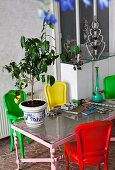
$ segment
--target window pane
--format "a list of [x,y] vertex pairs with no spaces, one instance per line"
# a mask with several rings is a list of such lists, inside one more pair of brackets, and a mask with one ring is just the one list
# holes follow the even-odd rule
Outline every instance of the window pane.
[[66,41],[68,40],[72,40],[72,39],[76,40],[76,19],[75,6],[75,2],[74,4],[74,11],[69,10],[65,11],[60,10],[60,17],[61,29],[62,37],[61,41],[62,51],[65,51],[64,47],[64,43],[68,42]]

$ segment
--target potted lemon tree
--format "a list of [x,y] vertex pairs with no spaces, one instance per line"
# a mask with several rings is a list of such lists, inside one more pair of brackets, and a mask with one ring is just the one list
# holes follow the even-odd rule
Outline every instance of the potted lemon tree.
[[39,127],[44,121],[45,112],[46,106],[46,102],[41,100],[38,100],[33,98],[34,90],[34,85],[36,81],[41,81],[42,83],[46,83],[50,85],[54,85],[55,79],[52,75],[47,75],[48,66],[52,64],[54,64],[55,59],[59,56],[57,55],[56,54],[56,50],[47,39],[46,30],[46,28],[48,24],[44,21],[43,22],[43,27],[40,38],[27,38],[23,36],[21,38],[21,47],[25,50],[25,54],[24,58],[21,59],[19,63],[17,63],[14,61],[10,62],[9,65],[5,65],[4,68],[11,74],[12,78],[16,80],[17,93],[16,96],[20,94],[21,90],[25,88],[30,84],[31,86],[31,100],[22,102],[19,107],[24,111],[24,117],[26,124],[30,127]]

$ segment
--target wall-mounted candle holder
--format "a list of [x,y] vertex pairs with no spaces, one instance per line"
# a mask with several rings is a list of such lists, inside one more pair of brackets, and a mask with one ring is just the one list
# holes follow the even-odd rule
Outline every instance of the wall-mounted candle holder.
[[88,38],[86,44],[87,49],[89,53],[92,58],[92,60],[96,60],[99,59],[105,48],[105,42],[103,40],[103,35],[101,33],[101,29],[99,28],[99,24],[96,18],[94,17],[93,21],[91,25],[90,32],[88,36]]

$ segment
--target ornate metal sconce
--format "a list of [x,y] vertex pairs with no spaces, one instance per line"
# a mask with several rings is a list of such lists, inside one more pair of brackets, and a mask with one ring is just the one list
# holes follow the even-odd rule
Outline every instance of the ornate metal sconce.
[[101,33],[101,29],[99,29],[99,24],[95,16],[91,25],[90,31],[90,35],[89,33],[88,38],[86,44],[87,49],[92,58],[92,60],[96,60],[99,59],[105,48],[105,42],[103,40],[103,35]]

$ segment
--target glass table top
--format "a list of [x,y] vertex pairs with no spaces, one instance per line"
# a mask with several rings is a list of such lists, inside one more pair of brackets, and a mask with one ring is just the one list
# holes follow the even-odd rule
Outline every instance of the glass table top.
[[[83,57],[82,59],[84,64],[94,61],[98,61],[106,59],[108,59],[115,56],[115,51],[114,53],[108,52],[103,52],[99,58],[94,60],[92,58],[89,54],[84,56]],[[61,62],[67,64],[71,64],[71,62]]]
[[37,137],[38,137],[51,144],[53,144],[59,141],[60,140],[65,138],[69,136],[70,135],[74,134],[74,130],[76,126],[80,124],[85,123],[91,122],[97,120],[103,120],[115,115],[115,108],[110,112],[104,114],[98,113],[97,112],[89,115],[87,116],[82,114],[81,111],[85,108],[81,107],[81,108],[79,107],[73,111],[76,113],[76,110],[78,114],[74,114],[70,112],[70,113],[65,111],[61,111],[61,114],[60,114],[54,118],[52,118],[46,117],[45,120],[44,124],[40,126],[41,127],[35,129],[30,128],[26,125],[24,121],[16,123],[15,122],[15,126]]
[[92,61],[100,61],[98,60],[108,59],[115,56],[115,53],[105,52],[103,52],[99,58],[94,60],[92,58],[90,55],[85,58],[84,56],[83,59],[84,63],[86,63]]

